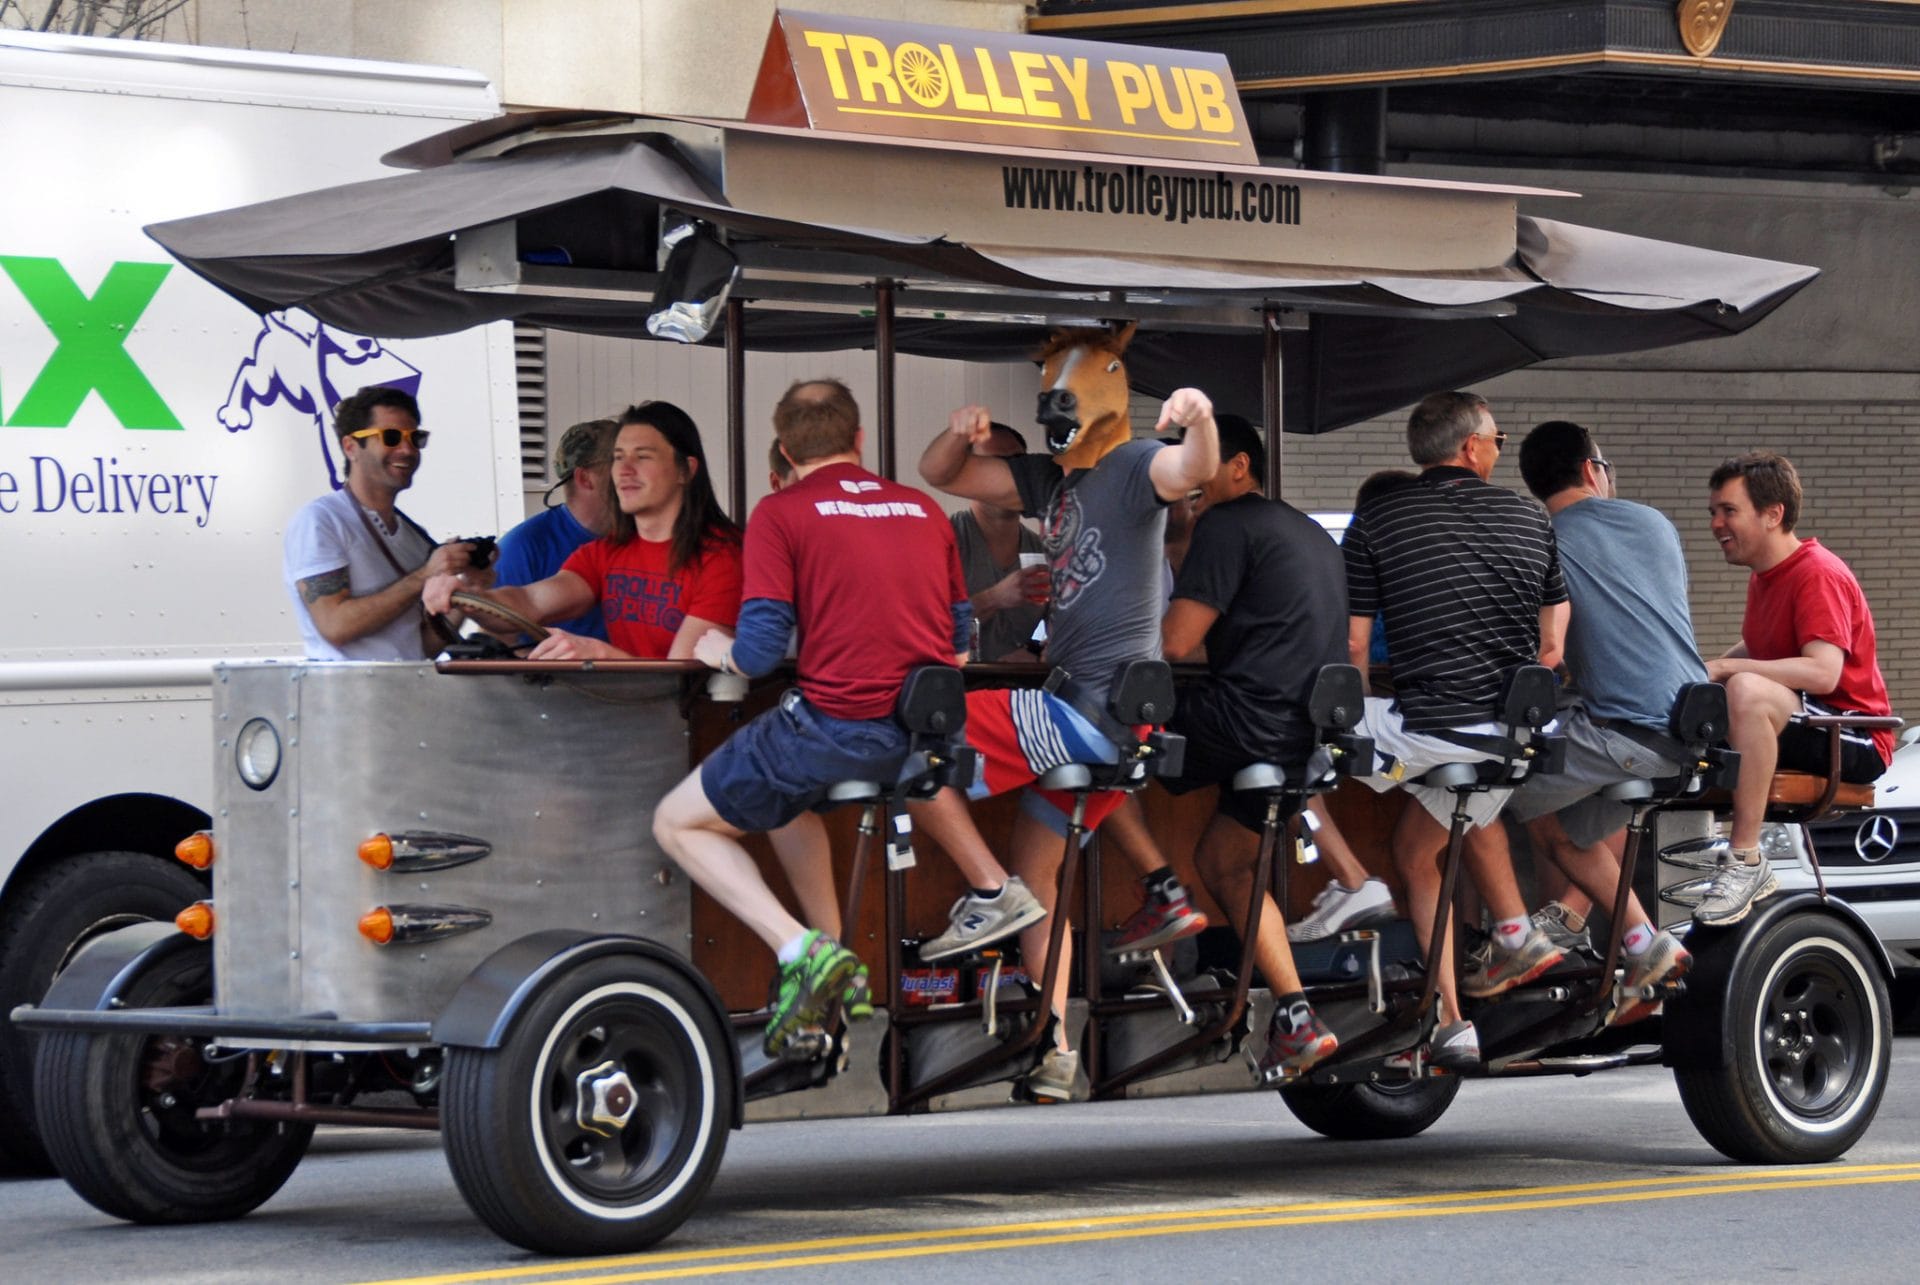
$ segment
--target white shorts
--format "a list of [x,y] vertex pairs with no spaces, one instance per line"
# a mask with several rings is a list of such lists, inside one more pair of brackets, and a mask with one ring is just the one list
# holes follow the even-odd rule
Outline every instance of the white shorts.
[[[1405,729],[1399,711],[1388,698],[1368,696],[1360,731],[1373,739],[1377,751],[1398,761],[1389,772],[1360,779],[1368,786],[1382,792],[1402,787],[1444,826],[1451,826],[1455,803],[1455,792],[1437,787],[1404,783],[1446,763],[1477,763],[1497,757],[1465,747],[1430,734]],[[1511,787],[1470,793],[1465,806],[1471,828],[1483,828],[1497,817],[1515,790]],[[1506,736],[1506,728],[1490,721],[1449,729],[1470,734]]]

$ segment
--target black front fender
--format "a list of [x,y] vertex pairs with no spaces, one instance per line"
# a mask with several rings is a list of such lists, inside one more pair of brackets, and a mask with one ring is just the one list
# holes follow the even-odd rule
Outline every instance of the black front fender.
[[54,980],[38,1007],[47,1010],[103,1011],[119,1007],[120,998],[131,984],[157,961],[187,951],[211,952],[211,943],[188,936],[170,923],[140,922],[106,932],[90,940]]
[[1862,916],[1840,898],[1804,891],[1768,899],[1740,923],[1726,928],[1692,927],[1684,942],[1694,961],[1685,983],[1685,994],[1666,1001],[1662,1023],[1663,1064],[1670,1067],[1725,1067],[1731,1063],[1736,1035],[1727,999],[1734,978],[1740,975],[1754,949],[1753,944],[1770,926],[1792,916],[1812,914],[1835,919],[1854,929],[1867,944],[1883,976],[1891,983],[1895,971],[1890,957]]
[[[590,933],[569,929],[553,929],[527,935],[497,950],[469,975],[432,1025],[433,1041],[436,1045],[493,1049],[502,1048],[518,1015],[551,978],[586,961],[610,955],[634,955],[662,963],[684,976],[704,998],[723,1031],[731,1031],[729,1015],[708,980],[680,954],[644,938]],[[737,1043],[730,1038],[722,1041],[735,1088],[734,1128],[740,1127],[744,1111],[744,1089]]]

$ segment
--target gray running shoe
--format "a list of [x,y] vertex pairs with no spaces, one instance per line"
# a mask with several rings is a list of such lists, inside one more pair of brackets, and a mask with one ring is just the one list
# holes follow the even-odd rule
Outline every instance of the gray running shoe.
[[[1483,971],[1464,973],[1461,984],[1462,993],[1477,998],[1485,998],[1500,994],[1535,980],[1564,958],[1565,952],[1537,928],[1532,928],[1519,946],[1510,952],[1502,952],[1495,941],[1491,962]],[[1435,1044],[1437,1062],[1439,1045]]]
[[1387,885],[1379,879],[1366,879],[1359,889],[1348,889],[1332,881],[1314,898],[1312,911],[1300,921],[1287,927],[1287,936],[1291,942],[1307,942],[1325,939],[1349,928],[1365,926],[1391,919],[1393,915],[1393,900]]
[[1459,1021],[1442,1026],[1435,1031],[1429,1043],[1429,1060],[1432,1065],[1446,1069],[1461,1070],[1479,1066],[1482,1060],[1476,1027],[1470,1021]]
[[1735,860],[1720,866],[1693,913],[1694,922],[1708,926],[1725,926],[1737,923],[1744,919],[1755,902],[1777,891],[1778,882],[1766,860],[1751,864]]
[[1621,988],[1622,998],[1618,1008],[1606,1018],[1609,1026],[1623,1026],[1649,1016],[1659,1009],[1662,999],[1646,997],[1646,990],[1683,977],[1692,965],[1692,956],[1671,932],[1661,931],[1642,956],[1627,958],[1627,974]]
[[1585,924],[1577,931],[1567,925],[1568,908],[1556,900],[1552,900],[1531,915],[1531,924],[1565,952],[1580,951],[1592,953],[1593,948],[1589,930]]
[[1056,1046],[1050,1046],[1039,1065],[1025,1075],[1023,1083],[1028,1094],[1038,1103],[1056,1103],[1073,1101],[1079,1093],[1078,1084],[1080,1065],[1079,1050],[1061,1050]]
[[956,901],[950,912],[950,926],[947,932],[924,943],[920,949],[920,960],[929,963],[967,953],[1011,936],[1045,918],[1047,913],[1021,879],[1016,876],[1010,878],[997,897],[982,899],[969,892]]

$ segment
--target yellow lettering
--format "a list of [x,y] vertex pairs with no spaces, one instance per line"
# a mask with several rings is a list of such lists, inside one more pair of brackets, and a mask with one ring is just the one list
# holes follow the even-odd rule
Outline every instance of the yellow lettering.
[[947,71],[952,87],[954,105],[961,110],[980,112],[989,111],[989,103],[984,95],[968,89],[965,85],[960,61],[951,45],[942,43],[939,47],[941,57]]
[[1225,86],[1215,73],[1198,69],[1189,69],[1186,74],[1194,105],[1198,115],[1200,129],[1205,132],[1230,133],[1234,130],[1233,114],[1227,100]]
[[848,98],[848,91],[839,56],[846,48],[845,38],[839,34],[809,30],[804,33],[807,44],[820,51],[829,81],[831,91],[837,99]]
[[1081,121],[1090,121],[1092,117],[1087,97],[1088,65],[1085,57],[1076,57],[1070,67],[1060,56],[1048,54],[1048,61],[1074,101],[1076,114]]
[[1061,110],[1058,104],[1039,97],[1054,90],[1053,81],[1038,73],[1046,64],[1045,56],[1032,51],[1014,50],[1008,55],[1021,91],[1022,100],[1029,115],[1040,117],[1060,118]]
[[907,96],[923,108],[932,109],[944,105],[949,93],[948,76],[933,52],[921,44],[909,41],[897,46],[893,53],[894,72],[900,86]]
[[1025,115],[1025,109],[1020,99],[1006,95],[1002,90],[991,57],[990,51],[976,46],[975,55],[981,71],[984,86],[991,109],[996,113]]
[[852,62],[855,77],[862,99],[868,102],[876,101],[875,88],[883,90],[887,101],[892,104],[900,104],[901,96],[892,74],[892,63],[886,47],[880,40],[869,36],[851,35],[847,37],[847,49]]
[[1108,67],[1122,121],[1126,124],[1135,124],[1135,111],[1151,106],[1152,97],[1144,74],[1136,64],[1120,60],[1109,60]]
[[1147,68],[1155,106],[1164,123],[1170,128],[1177,130],[1190,130],[1194,127],[1196,116],[1189,97],[1186,80],[1182,69],[1174,68],[1169,74],[1179,95],[1179,107],[1177,111],[1169,102],[1159,66],[1150,64]]

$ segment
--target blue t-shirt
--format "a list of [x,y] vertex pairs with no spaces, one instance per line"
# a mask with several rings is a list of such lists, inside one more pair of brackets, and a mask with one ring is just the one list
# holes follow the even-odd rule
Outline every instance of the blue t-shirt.
[[[523,586],[555,575],[573,551],[595,537],[593,532],[581,524],[563,504],[536,514],[500,537],[495,582],[499,586]],[[597,601],[586,613],[571,620],[552,623],[555,628],[605,641],[609,640],[600,605]]]
[[1686,560],[1674,526],[1658,511],[1635,502],[1595,497],[1573,503],[1551,518],[1571,606],[1566,664],[1593,717],[1622,719],[1656,730],[1665,730],[1680,686],[1708,680],[1691,628]]

